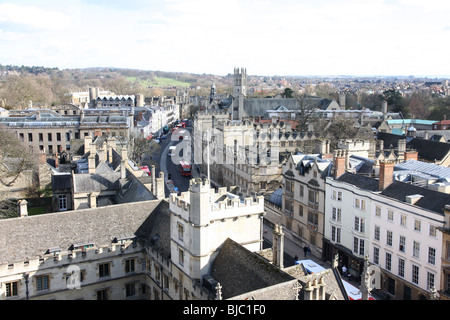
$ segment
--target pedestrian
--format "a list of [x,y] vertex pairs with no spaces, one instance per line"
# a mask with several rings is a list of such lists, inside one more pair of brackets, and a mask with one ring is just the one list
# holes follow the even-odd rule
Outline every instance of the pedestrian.
[[305,247],[303,249],[305,258],[307,255],[309,251],[310,253],[310,250],[308,246],[309,245],[305,245]]
[[345,265],[342,267],[342,273],[344,277],[347,276],[347,269]]

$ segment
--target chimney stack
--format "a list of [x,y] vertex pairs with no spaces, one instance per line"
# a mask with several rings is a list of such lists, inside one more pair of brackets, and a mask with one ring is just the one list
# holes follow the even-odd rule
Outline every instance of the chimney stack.
[[390,161],[384,161],[380,162],[379,185],[379,190],[382,191],[387,187],[393,182],[393,176],[394,162]]
[[282,230],[282,226],[278,225],[275,225],[273,233],[273,264],[280,268],[284,268],[283,262],[284,248],[284,234]]
[[346,169],[346,158],[345,151],[343,150],[339,150],[339,149],[334,151],[334,157],[335,175],[335,179],[339,178],[341,175],[345,173]]
[[418,158],[418,152],[416,151],[405,151],[404,155],[404,159],[405,161],[412,160],[416,160],[417,162]]
[[27,205],[28,202],[24,199],[18,201],[18,216],[21,217],[26,217],[28,216]]

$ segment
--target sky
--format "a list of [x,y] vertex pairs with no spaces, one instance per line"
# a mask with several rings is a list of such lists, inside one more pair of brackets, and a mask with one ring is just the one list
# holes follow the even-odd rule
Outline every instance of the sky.
[[357,76],[410,76],[450,76],[449,54],[450,50],[450,0],[221,0],[129,0],[125,1],[105,0],[0,0],[0,64],[68,68],[106,67],[222,75],[232,74],[235,67],[245,67],[249,75],[274,76],[340,75]]

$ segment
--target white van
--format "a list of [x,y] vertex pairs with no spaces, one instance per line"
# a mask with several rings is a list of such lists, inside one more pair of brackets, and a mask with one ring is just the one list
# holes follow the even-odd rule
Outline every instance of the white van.
[[175,155],[176,146],[171,146],[170,148],[169,146],[168,156],[169,156],[171,157]]

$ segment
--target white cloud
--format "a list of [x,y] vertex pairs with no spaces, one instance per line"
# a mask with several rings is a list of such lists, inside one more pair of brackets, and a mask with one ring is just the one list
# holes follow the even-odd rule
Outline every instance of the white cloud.
[[31,6],[21,6],[10,3],[0,4],[0,22],[4,25],[8,25],[13,29],[19,27],[20,29],[24,28],[35,29],[46,29],[53,30],[65,28],[70,24],[71,17],[60,12],[43,10],[37,7]]
[[[13,56],[21,57],[20,64],[33,65],[37,60],[41,64],[63,68],[95,66],[109,66],[203,73],[227,74],[236,66],[246,67],[249,73],[266,75],[283,74],[450,74],[449,67],[437,62],[436,55],[441,56],[450,49],[450,44],[445,40],[448,35],[448,18],[450,11],[450,2],[435,0],[375,0],[369,1],[345,0],[318,0],[314,1],[292,0],[230,0],[226,1],[190,0],[133,1],[126,3],[115,2],[111,5],[72,0],[62,7],[60,3],[52,5],[46,0],[46,7],[38,3],[26,4],[28,0],[17,0],[14,5],[0,1],[0,47],[7,44],[9,53],[0,52],[0,63],[7,65]],[[28,49],[24,53],[24,41]]]

